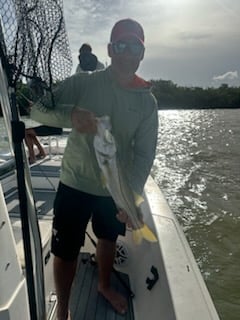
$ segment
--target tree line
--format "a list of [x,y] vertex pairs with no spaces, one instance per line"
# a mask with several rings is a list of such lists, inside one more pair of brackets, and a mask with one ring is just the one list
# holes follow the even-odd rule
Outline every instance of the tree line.
[[[163,80],[149,80],[152,84],[152,91],[155,96],[156,97],[159,109],[197,109],[220,108],[240,108],[240,87],[231,87],[226,84],[222,84],[219,88],[210,87],[206,88],[196,87],[186,87],[175,84],[170,80]],[[18,105],[21,115],[27,115],[29,106],[28,99],[32,101],[32,92],[26,84],[19,82],[17,86],[17,90],[16,92]],[[0,109],[0,116],[2,116],[1,107]]]
[[179,86],[175,84],[170,80],[150,80],[153,86],[152,91],[155,96],[157,100],[159,109],[190,109],[194,108],[198,109],[217,108],[240,108],[240,87],[231,87],[226,84],[222,84],[221,86],[217,88],[211,87],[207,88],[195,87],[187,87]]

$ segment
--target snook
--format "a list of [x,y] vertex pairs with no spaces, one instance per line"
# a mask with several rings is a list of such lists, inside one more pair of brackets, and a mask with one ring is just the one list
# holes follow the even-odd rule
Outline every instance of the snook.
[[134,194],[129,185],[119,162],[116,156],[116,146],[114,138],[111,132],[110,118],[106,116],[98,119],[98,131],[94,138],[94,147],[98,163],[102,173],[102,178],[104,186],[106,186],[114,201],[117,207],[125,212],[131,220],[133,232],[133,239],[136,244],[140,244],[143,238],[151,242],[156,242],[157,240],[155,235],[143,221],[142,215],[139,208],[140,204],[143,200],[143,198]]

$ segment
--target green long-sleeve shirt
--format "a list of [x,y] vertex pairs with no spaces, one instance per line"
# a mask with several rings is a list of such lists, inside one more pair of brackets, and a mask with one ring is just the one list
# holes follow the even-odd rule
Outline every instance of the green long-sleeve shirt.
[[[158,126],[157,105],[148,85],[142,81],[143,86],[135,85],[128,88],[122,88],[113,79],[111,75],[111,68],[107,68],[106,70],[95,72],[91,74],[80,73],[72,76],[61,83],[54,94],[55,98],[55,109],[50,104],[50,99],[43,99],[32,107],[31,115],[32,119],[49,126],[68,128],[72,128],[71,116],[72,108],[76,106],[90,110],[98,117],[106,115],[110,116],[112,127],[112,134],[114,135],[117,145],[117,153],[129,179],[129,182],[135,192],[141,193],[154,160],[157,137]],[[69,135],[67,145],[63,157],[60,178],[61,182],[73,188],[92,194],[103,196],[109,194],[106,188],[102,185],[101,174],[97,163],[93,146],[93,134],[79,134],[74,128]]]

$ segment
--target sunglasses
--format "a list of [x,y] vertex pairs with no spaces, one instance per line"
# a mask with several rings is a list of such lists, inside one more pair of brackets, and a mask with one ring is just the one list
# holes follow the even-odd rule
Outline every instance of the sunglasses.
[[128,43],[120,41],[119,41],[115,43],[112,43],[113,52],[117,55],[125,53],[126,49],[127,49],[129,53],[135,56],[139,56],[143,53],[144,49],[144,46],[140,43]]

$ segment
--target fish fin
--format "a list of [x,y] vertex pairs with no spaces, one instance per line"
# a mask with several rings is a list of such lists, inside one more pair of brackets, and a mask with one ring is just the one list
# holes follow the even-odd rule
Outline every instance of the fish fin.
[[133,192],[135,203],[135,204],[138,208],[140,206],[143,201],[144,203],[144,200],[142,196],[134,192]]
[[145,223],[141,229],[139,229],[133,230],[133,239],[134,243],[138,245],[139,244],[141,243],[143,238],[148,241],[151,242],[156,242],[158,241],[155,235]]
[[137,245],[141,244],[143,237],[141,232],[140,229],[135,229],[137,230],[133,230],[133,242]]
[[151,242],[156,242],[158,241],[155,235],[145,223],[144,225],[140,230],[143,236],[143,238]]

